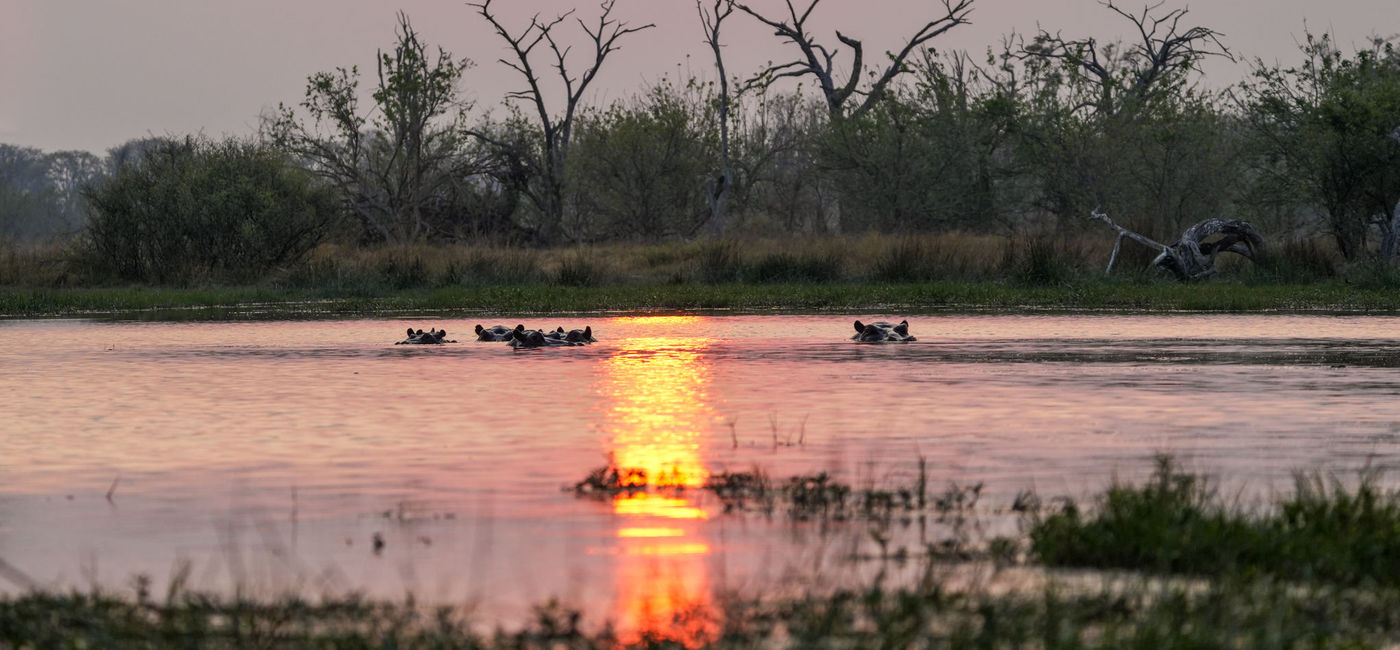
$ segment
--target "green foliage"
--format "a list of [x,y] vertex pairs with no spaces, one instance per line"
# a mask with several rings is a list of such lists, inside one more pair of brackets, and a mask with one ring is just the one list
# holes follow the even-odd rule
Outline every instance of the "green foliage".
[[1263,195],[1273,195],[1275,201],[1299,201],[1322,211],[1339,250],[1348,259],[1355,259],[1366,250],[1369,231],[1374,226],[1381,233],[1380,258],[1391,262],[1400,250],[1400,216],[1394,213],[1400,205],[1400,141],[1393,135],[1400,126],[1400,54],[1390,42],[1379,41],[1349,57],[1337,49],[1327,34],[1317,37],[1310,33],[1301,48],[1305,61],[1296,67],[1256,65],[1253,80],[1243,86],[1249,118],[1257,138]]
[[1290,580],[1317,580],[1345,585],[1400,584],[1400,497],[1380,490],[1374,473],[1361,476],[1354,487],[1316,475],[1298,477],[1294,493],[1270,512],[1253,515],[1224,503],[1203,477],[1182,472],[1170,458],[1160,458],[1155,475],[1145,486],[1114,485],[1107,491],[1091,516],[1072,506],[1037,523],[1031,533],[1034,552],[1046,564],[1212,575],[1252,571]]
[[1203,219],[1229,214],[1237,203],[1237,180],[1243,172],[1240,154],[1242,139],[1235,121],[1222,109],[1218,97],[1198,88],[1200,58],[1224,52],[1213,45],[1213,33],[1194,27],[1180,35],[1197,34],[1196,50],[1180,50],[1167,61],[1168,46],[1150,51],[1140,44],[1116,42],[1102,45],[1091,38],[1068,42],[1044,32],[1019,53],[1008,50],[1000,56],[998,82],[1007,103],[1015,108],[1013,165],[1032,188],[1025,205],[1058,217],[1062,224],[1080,224],[1096,206],[1118,217],[1121,224],[1160,241],[1172,241],[1191,225]]
[[619,102],[604,111],[582,115],[576,125],[569,160],[568,184],[574,191],[575,237],[581,239],[601,238],[650,241],[695,235],[709,217],[704,191],[706,177],[719,167],[719,142],[711,130],[715,119],[702,87],[692,81],[683,92],[665,80],[631,103]]
[[995,90],[977,85],[976,73],[959,57],[943,58],[927,50],[918,64],[915,85],[888,96],[862,115],[831,122],[821,142],[821,164],[838,182],[843,196],[842,227],[850,231],[908,232],[957,229],[984,232],[1007,223],[1000,212],[998,183],[1008,170],[996,153],[1006,145],[1009,124]]
[[338,213],[334,196],[274,149],[233,140],[218,142],[191,138],[160,143],[136,162],[121,167],[110,179],[86,191],[93,215],[79,255],[86,266],[97,276],[159,284],[184,284],[208,281],[248,281],[298,261],[319,242]]
[[448,238],[495,229],[501,220],[479,204],[495,202],[495,197],[463,140],[465,108],[457,97],[457,86],[470,61],[455,59],[440,47],[433,61],[426,44],[420,41],[406,14],[400,13],[396,45],[392,51],[377,53],[377,83],[371,93],[375,108],[361,113],[358,68],[315,73],[308,80],[301,116],[293,107],[281,106],[265,128],[275,143],[298,158],[340,192],[343,200],[360,220],[365,241],[399,243]]

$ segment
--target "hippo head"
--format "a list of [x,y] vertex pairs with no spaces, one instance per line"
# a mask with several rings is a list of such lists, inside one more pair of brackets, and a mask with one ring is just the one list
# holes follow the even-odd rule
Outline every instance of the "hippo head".
[[544,333],[538,330],[526,330],[521,327],[510,331],[511,338],[510,343],[511,347],[516,348],[534,348],[544,346],[550,344],[550,339],[546,337]]
[[521,332],[525,331],[523,324],[518,324],[513,330],[505,326],[499,325],[489,327],[484,327],[479,324],[474,328],[478,336],[478,341],[491,341],[495,342],[512,341],[514,332]]
[[591,330],[591,326],[586,326],[583,330],[574,329],[564,334],[564,340],[571,342],[586,343],[596,342]]
[[434,327],[428,332],[424,333],[421,329],[415,330],[409,327],[406,332],[407,336],[405,340],[397,342],[397,344],[438,344],[456,341],[447,341],[445,338],[447,334],[446,330],[438,330]]
[[881,321],[865,324],[858,320],[853,323],[857,334],[851,339],[862,342],[895,342],[916,341],[917,339],[909,334],[907,319],[896,325]]

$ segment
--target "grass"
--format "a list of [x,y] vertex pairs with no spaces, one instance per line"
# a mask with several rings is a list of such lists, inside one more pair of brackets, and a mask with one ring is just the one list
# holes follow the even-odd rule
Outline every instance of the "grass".
[[502,314],[708,311],[712,310],[759,311],[776,309],[801,312],[846,311],[893,311],[901,314],[998,311],[1119,311],[1249,312],[1400,313],[1400,290],[1330,282],[1301,285],[1181,284],[1140,284],[1110,280],[1083,280],[1053,287],[1022,286],[991,281],[977,282],[794,284],[687,284],[572,286],[549,284],[479,287],[453,286],[391,290],[268,288],[0,288],[0,317],[114,316],[156,319],[323,318],[419,311],[465,314],[486,312]]
[[712,310],[863,311],[933,312],[1003,310],[1200,311],[1212,312],[1400,312],[1400,273],[1385,267],[1360,265],[1341,271],[1330,252],[1314,244],[1286,243],[1256,266],[1237,260],[1208,282],[1187,285],[1135,270],[1126,260],[1112,278],[1103,276],[1100,268],[1113,242],[1099,233],[1009,238],[963,233],[927,235],[725,240],[643,245],[612,243],[549,249],[531,249],[470,245],[361,248],[324,244],[297,266],[272,274],[251,286],[201,285],[169,287],[121,285],[85,276],[67,261],[67,247],[0,247],[0,317],[88,316],[106,314],[154,319],[281,317],[330,317],[425,310],[462,313],[633,312]]
[[1400,588],[1400,496],[1379,489],[1376,474],[1364,473],[1351,487],[1338,479],[1314,474],[1297,476],[1294,492],[1278,501],[1271,510],[1256,513],[1222,499],[1206,478],[1181,471],[1170,458],[1160,458],[1153,478],[1142,486],[1114,485],[1105,492],[1091,515],[1072,505],[1038,522],[1030,534],[1034,554],[1047,565],[1130,569],[1143,571],[1197,575],[1260,574],[1291,581],[1319,581],[1351,587],[1377,585]]
[[373,602],[354,597],[312,600],[290,597],[260,601],[175,591],[165,600],[102,593],[32,594],[0,600],[0,648],[398,648],[565,649],[710,647],[715,648],[884,648],[931,647],[958,649],[1015,648],[1095,649],[1128,648],[1383,648],[1400,638],[1400,593],[1393,591],[1348,592],[1325,587],[1295,587],[1264,579],[1227,579],[1200,586],[1156,584],[1141,581],[1081,590],[1042,587],[1004,593],[949,587],[931,570],[917,586],[888,590],[877,583],[823,595],[751,597],[721,595],[712,610],[683,613],[665,626],[621,635],[556,602],[539,606],[532,620],[509,629],[484,625],[460,608],[423,608],[411,602]]

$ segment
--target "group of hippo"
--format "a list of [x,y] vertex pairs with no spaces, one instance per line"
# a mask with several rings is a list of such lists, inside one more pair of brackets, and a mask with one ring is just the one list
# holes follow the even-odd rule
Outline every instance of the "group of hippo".
[[[563,327],[552,330],[526,329],[522,323],[512,329],[502,325],[487,327],[478,324],[475,328],[479,341],[509,342],[512,348],[533,348],[553,346],[579,346],[595,342],[590,325],[581,329],[565,331]],[[918,340],[910,334],[907,320],[894,324],[882,321],[865,324],[856,319],[854,326],[857,333],[851,339],[860,342],[910,342]],[[427,332],[408,328],[406,339],[395,344],[432,344],[457,343],[446,338],[447,331],[434,328]]]
[[[551,346],[580,346],[597,341],[592,334],[591,326],[567,331],[560,327],[555,330],[540,330],[526,329],[523,324],[517,325],[514,329],[499,325],[487,327],[477,324],[475,330],[479,341],[509,342],[512,348],[531,348]],[[408,344],[425,344],[430,345],[457,342],[446,338],[446,330],[432,329],[426,332],[409,328],[406,339],[395,343],[399,345]]]

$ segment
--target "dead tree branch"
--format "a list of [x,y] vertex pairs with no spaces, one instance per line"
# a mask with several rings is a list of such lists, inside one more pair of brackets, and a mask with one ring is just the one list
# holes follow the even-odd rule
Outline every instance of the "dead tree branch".
[[[574,15],[573,9],[550,20],[541,20],[539,14],[534,15],[525,29],[516,34],[511,32],[491,10],[492,0],[469,3],[508,45],[514,57],[498,59],[500,63],[518,72],[527,84],[525,89],[507,93],[507,99],[526,101],[533,106],[539,122],[543,160],[529,166],[540,171],[540,190],[527,194],[547,218],[537,234],[544,241],[554,240],[562,223],[564,204],[564,175],[574,122],[581,100],[610,54],[620,49],[618,42],[624,36],[654,27],[652,23],[634,27],[611,16],[616,0],[603,0],[597,23],[592,25],[579,18],[574,19],[593,45],[592,60],[580,75],[569,72],[568,58],[572,49],[556,40],[555,29]],[[563,115],[557,117],[551,112],[541,78],[532,60],[535,49],[543,44],[550,50],[553,60],[550,66],[554,68],[564,89]],[[506,144],[483,133],[469,130],[468,134],[494,146]],[[511,155],[524,156],[528,153],[515,146],[506,146]]]
[[1253,260],[1263,245],[1262,238],[1250,222],[1240,220],[1206,219],[1192,226],[1176,241],[1169,245],[1162,244],[1118,225],[1097,208],[1090,215],[1090,219],[1102,221],[1119,234],[1105,273],[1111,273],[1119,255],[1123,238],[1132,239],[1159,252],[1148,268],[1157,267],[1172,273],[1178,280],[1187,281],[1202,279],[1215,273],[1214,263],[1220,253],[1231,252]]
[[836,38],[852,50],[848,79],[839,83],[835,78],[837,50],[831,50],[815,41],[806,24],[812,13],[821,0],[812,0],[800,13],[791,0],[785,0],[789,16],[777,19],[764,16],[745,4],[734,3],[734,7],[775,30],[775,35],[797,47],[800,54],[794,61],[770,66],[746,82],[744,88],[766,88],[780,79],[812,76],[816,78],[831,115],[838,118],[848,116],[846,104],[852,96],[859,95],[865,97],[860,105],[850,111],[849,116],[857,116],[869,111],[881,97],[892,80],[907,70],[905,60],[916,49],[956,26],[968,23],[973,0],[941,0],[946,13],[929,21],[911,37],[900,51],[889,53],[890,63],[866,89],[860,89],[861,78],[865,75],[863,43],[836,31]]
[[705,34],[705,41],[710,47],[714,57],[719,89],[719,123],[721,147],[721,169],[719,174],[709,185],[707,196],[711,214],[710,225],[711,232],[716,235],[723,235],[726,224],[724,209],[725,200],[733,184],[729,136],[729,121],[730,101],[729,84],[723,58],[720,38],[723,21],[735,11],[734,0],[714,0],[712,8],[706,9],[702,0],[696,0],[696,6]]
[[1222,41],[1223,34],[1207,27],[1197,26],[1182,29],[1181,22],[1188,12],[1186,8],[1176,9],[1159,16],[1152,15],[1163,6],[1165,0],[1146,5],[1140,14],[1130,13],[1109,0],[1099,3],[1131,22],[1138,32],[1138,40],[1127,48],[1125,58],[1117,59],[1093,37],[1068,41],[1058,32],[1052,34],[1042,28],[1031,44],[1021,46],[1019,57],[1057,60],[1087,76],[1099,87],[1100,96],[1094,108],[1101,115],[1115,114],[1123,109],[1126,99],[1142,100],[1149,96],[1167,80],[1188,71],[1200,71],[1200,62],[1207,57],[1218,56],[1234,61],[1234,56]]

